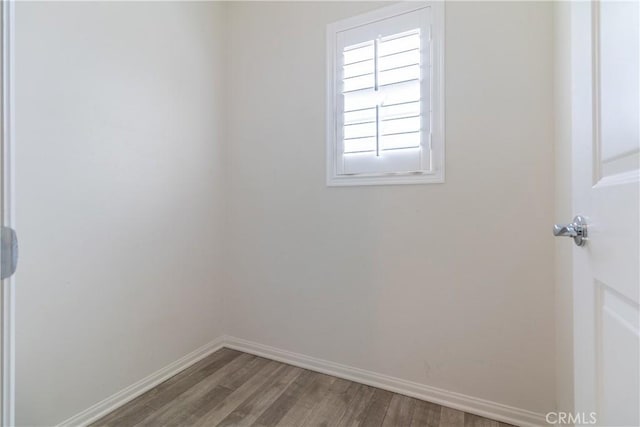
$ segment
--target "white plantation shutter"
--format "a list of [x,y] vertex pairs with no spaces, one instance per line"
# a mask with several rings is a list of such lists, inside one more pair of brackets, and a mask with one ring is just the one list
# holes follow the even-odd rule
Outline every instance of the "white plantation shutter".
[[327,25],[327,185],[364,185],[434,183],[444,182],[444,7],[440,1],[403,2]]
[[431,8],[414,4],[408,12],[405,5],[402,10],[381,19],[363,17],[368,23],[359,23],[352,19],[343,26],[347,28],[335,32],[335,46],[329,46],[333,51],[333,102],[330,156],[328,160],[334,168],[334,176],[420,175],[434,173],[431,141],[432,127],[432,107],[430,94],[432,81],[431,46]]

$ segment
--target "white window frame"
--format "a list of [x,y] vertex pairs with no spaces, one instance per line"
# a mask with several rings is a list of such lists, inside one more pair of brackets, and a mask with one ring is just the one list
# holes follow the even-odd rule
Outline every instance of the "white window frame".
[[[445,129],[444,102],[444,2],[435,1],[405,2],[379,9],[334,23],[327,26],[327,75],[326,146],[326,185],[331,186],[344,186],[443,183],[445,175],[445,154],[444,133]],[[343,158],[338,148],[337,114],[342,114],[338,109],[338,94],[336,88],[338,84],[337,55],[341,54],[337,48],[338,34],[344,31],[425,8],[431,8],[431,43],[430,50],[431,56],[430,97],[431,107],[430,118],[431,170],[427,172],[357,174],[347,175],[339,174],[338,162]]]

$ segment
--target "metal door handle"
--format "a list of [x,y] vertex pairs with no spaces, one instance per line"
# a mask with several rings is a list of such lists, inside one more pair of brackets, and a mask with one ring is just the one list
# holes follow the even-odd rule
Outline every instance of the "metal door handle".
[[15,232],[12,228],[1,226],[1,234],[0,238],[1,242],[0,279],[4,279],[10,277],[15,273],[17,267],[18,257],[18,247],[17,236]]
[[588,236],[586,219],[582,216],[578,215],[579,216],[574,217],[573,222],[569,224],[555,224],[553,227],[553,232],[554,236],[559,237],[563,236],[573,238],[576,245],[579,246],[583,246],[586,242]]

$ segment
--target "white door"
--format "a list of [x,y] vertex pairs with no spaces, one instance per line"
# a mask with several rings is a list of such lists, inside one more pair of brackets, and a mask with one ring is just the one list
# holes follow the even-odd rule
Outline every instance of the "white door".
[[585,216],[588,224],[588,239],[583,247],[574,246],[574,386],[576,414],[582,417],[577,424],[590,424],[592,411],[599,426],[640,426],[640,374],[639,291],[640,283],[639,220],[640,144],[639,140],[640,98],[639,80],[640,36],[639,32],[640,10],[638,1],[603,1],[599,2],[576,2],[571,4],[572,72],[572,145],[573,205],[574,213]]

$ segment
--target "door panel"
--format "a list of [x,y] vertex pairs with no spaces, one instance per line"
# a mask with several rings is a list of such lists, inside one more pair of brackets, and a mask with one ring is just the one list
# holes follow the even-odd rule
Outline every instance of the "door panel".
[[588,217],[588,245],[574,248],[574,307],[575,409],[578,414],[595,413],[599,426],[640,426],[639,394],[640,376],[639,286],[640,282],[639,204],[640,150],[639,114],[640,110],[640,47],[638,26],[640,15],[638,2],[607,2],[572,3],[572,123],[574,212]]
[[633,1],[604,1],[596,4],[595,22],[597,26],[597,43],[599,58],[596,65],[599,72],[600,103],[599,114],[602,176],[638,169],[638,146],[640,114],[637,95],[639,88],[638,50],[640,44],[638,3]]
[[596,328],[598,332],[597,346],[599,350],[598,364],[599,380],[599,389],[597,393],[600,397],[598,415],[601,425],[638,425],[637,405],[640,398],[639,366],[638,361],[640,357],[638,342],[639,329],[638,322],[638,305],[605,285],[600,284],[598,288],[599,294],[598,314]]

